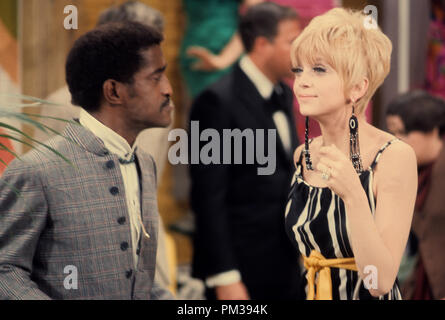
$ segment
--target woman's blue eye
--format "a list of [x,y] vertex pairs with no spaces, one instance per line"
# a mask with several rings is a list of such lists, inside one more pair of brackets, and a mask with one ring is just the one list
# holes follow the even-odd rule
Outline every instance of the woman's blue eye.
[[302,68],[298,67],[294,67],[296,68],[292,68],[291,71],[294,73],[301,73],[303,71]]
[[313,70],[318,73],[322,73],[326,72],[326,69],[325,69],[321,67],[314,67]]

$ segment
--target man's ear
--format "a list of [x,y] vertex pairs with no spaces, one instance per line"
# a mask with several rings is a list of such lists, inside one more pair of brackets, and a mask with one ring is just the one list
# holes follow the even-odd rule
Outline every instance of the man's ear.
[[439,140],[440,138],[440,134],[439,129],[438,127],[434,127],[429,134],[432,136],[437,137]]
[[118,81],[111,79],[107,79],[103,84],[103,96],[106,101],[111,105],[117,105],[122,104],[123,100],[126,96],[126,91],[127,89],[124,84]]
[[254,40],[254,44],[253,49],[256,51],[261,52],[263,53],[266,48],[270,45],[270,40],[263,36],[259,36]]

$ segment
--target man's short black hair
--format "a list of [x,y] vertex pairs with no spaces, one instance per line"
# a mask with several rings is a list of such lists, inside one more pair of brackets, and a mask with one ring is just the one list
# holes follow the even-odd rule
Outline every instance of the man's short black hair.
[[256,38],[262,36],[266,38],[270,41],[273,41],[278,32],[278,27],[279,23],[285,20],[298,20],[298,16],[295,10],[289,7],[282,6],[271,2],[264,2],[253,6],[248,9],[244,16],[241,17],[239,27],[240,35],[246,52],[251,52]]
[[74,44],[68,55],[66,63],[66,79],[72,98],[72,104],[80,106],[89,111],[94,111],[98,109],[101,101],[103,83],[108,79],[113,79],[120,82],[132,84],[133,76],[142,66],[144,62],[141,51],[160,44],[164,38],[155,28],[136,22],[116,22],[100,26],[81,36]]
[[412,131],[420,131],[425,133],[430,132],[437,127],[441,136],[445,133],[445,101],[422,90],[416,90],[399,96],[392,101],[388,106],[387,111],[387,115],[396,115],[400,117],[404,125],[406,135]]

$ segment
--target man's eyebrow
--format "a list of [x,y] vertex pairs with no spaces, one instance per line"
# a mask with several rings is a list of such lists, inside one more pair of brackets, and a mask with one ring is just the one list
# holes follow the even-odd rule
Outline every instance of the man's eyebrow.
[[166,70],[167,66],[167,64],[165,64],[165,65],[159,68],[152,72],[149,76],[153,76],[153,75],[162,73]]

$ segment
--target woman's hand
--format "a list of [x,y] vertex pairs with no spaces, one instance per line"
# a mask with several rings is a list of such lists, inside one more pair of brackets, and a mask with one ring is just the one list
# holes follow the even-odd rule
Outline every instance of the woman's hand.
[[223,59],[219,56],[214,54],[207,49],[203,47],[198,46],[194,46],[187,49],[187,56],[195,57],[199,60],[190,67],[194,70],[211,71],[223,69],[227,67],[224,63]]
[[355,192],[363,190],[359,177],[350,159],[341,152],[335,145],[320,147],[320,160],[316,167],[320,174],[326,174],[330,177],[326,181],[327,186],[345,201],[354,196]]

